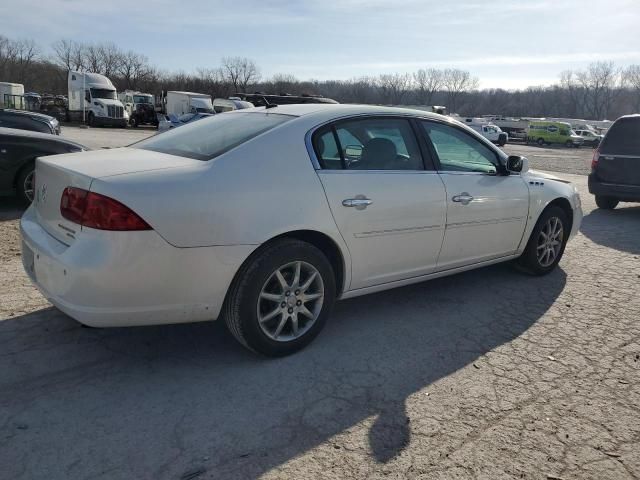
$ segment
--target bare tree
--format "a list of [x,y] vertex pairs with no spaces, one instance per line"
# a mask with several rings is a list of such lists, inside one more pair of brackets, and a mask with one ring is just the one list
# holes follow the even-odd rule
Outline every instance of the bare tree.
[[393,105],[400,105],[411,85],[411,78],[409,74],[402,74],[396,73],[394,74],[381,74],[377,80],[377,85],[386,103]]
[[[112,43],[105,43],[98,45],[98,53],[101,59],[101,69],[100,73],[108,77],[113,76],[120,68],[124,55],[116,45]],[[141,59],[142,63],[147,63],[147,58],[142,54],[135,54]]]
[[616,68],[614,62],[595,62],[590,64],[586,70],[577,72],[577,79],[584,90],[587,101],[587,110],[590,116],[597,119],[602,119],[606,117],[610,106],[614,97],[619,90],[620,70]]
[[243,57],[226,57],[222,59],[222,68],[228,81],[232,84],[236,92],[241,92],[246,91],[248,85],[255,83],[260,79],[260,73],[258,68],[253,60]]
[[297,88],[300,82],[296,77],[290,74],[275,74],[271,79],[266,82],[267,90],[270,93],[278,94],[291,93],[297,93],[298,88]]
[[118,55],[117,71],[121,77],[126,89],[138,89],[141,87],[141,83],[146,81],[154,73],[154,69],[150,65],[147,57],[132,51],[131,51]]
[[443,72],[443,78],[442,82],[447,95],[448,104],[447,106],[450,112],[456,112],[461,96],[467,92],[477,89],[479,85],[479,81],[476,77],[472,77],[468,71],[457,69],[445,69]]
[[635,112],[640,113],[640,65],[631,65],[623,71],[623,79],[624,85],[631,90],[633,97],[633,104]]
[[55,42],[52,46],[54,53],[53,58],[53,62],[67,71],[71,70],[80,71],[84,69],[84,46],[74,40],[62,39]]
[[418,105],[431,105],[434,96],[437,91],[443,87],[443,71],[432,68],[428,69],[421,69],[414,73],[413,74],[414,83],[416,88],[416,97]]

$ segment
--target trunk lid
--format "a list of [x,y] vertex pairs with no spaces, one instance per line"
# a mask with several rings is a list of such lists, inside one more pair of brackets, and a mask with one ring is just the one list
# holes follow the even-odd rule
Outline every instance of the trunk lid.
[[43,157],[36,160],[34,205],[39,223],[53,237],[68,245],[73,243],[82,226],[64,219],[60,211],[60,202],[64,188],[73,187],[89,190],[94,179],[147,171],[167,169],[195,165],[203,165],[201,161],[141,149],[124,148],[120,149],[111,149]]
[[599,149],[599,158],[595,170],[596,175],[602,182],[623,185],[640,185],[640,115],[631,117],[624,117],[615,122],[608,132]]

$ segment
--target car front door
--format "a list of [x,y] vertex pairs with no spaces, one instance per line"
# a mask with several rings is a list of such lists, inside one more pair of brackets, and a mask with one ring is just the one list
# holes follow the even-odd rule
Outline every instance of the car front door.
[[439,271],[507,256],[514,253],[520,244],[527,221],[529,208],[529,191],[526,183],[519,174],[503,175],[497,154],[490,146],[458,127],[437,122],[423,121],[421,127],[426,139],[430,142],[437,163],[437,167],[446,189],[447,205],[445,235],[437,266]]
[[358,117],[323,127],[314,134],[312,143],[320,167],[318,174],[325,190],[329,205],[337,225],[348,247],[351,258],[352,281],[349,290],[363,288],[428,274],[435,269],[443,238],[446,206],[444,185],[438,174],[433,170],[431,160],[425,163],[411,122],[407,118],[387,117]]

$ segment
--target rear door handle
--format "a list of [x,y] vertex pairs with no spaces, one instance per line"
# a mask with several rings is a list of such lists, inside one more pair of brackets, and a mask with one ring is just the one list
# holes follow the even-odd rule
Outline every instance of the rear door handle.
[[466,192],[463,192],[462,194],[456,195],[452,197],[452,201],[455,202],[461,203],[464,205],[470,204],[469,203],[475,198]]
[[352,198],[346,199],[341,202],[344,207],[354,207],[358,210],[362,210],[373,203],[372,200],[362,196],[363,197]]

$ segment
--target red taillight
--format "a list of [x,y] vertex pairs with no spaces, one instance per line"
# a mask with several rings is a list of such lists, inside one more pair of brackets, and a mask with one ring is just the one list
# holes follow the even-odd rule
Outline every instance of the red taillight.
[[67,187],[63,192],[60,205],[61,215],[68,220],[86,227],[104,230],[121,231],[152,230],[149,225],[133,211],[121,203],[104,195],[73,187]]
[[599,148],[597,148],[594,152],[591,164],[591,169],[594,171],[598,163],[600,154],[599,152]]

